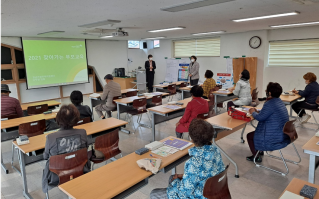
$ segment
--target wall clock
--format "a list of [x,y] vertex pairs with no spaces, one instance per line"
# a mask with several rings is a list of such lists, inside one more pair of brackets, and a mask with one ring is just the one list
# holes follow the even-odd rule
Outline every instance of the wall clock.
[[261,43],[261,38],[257,36],[253,36],[249,41],[249,46],[254,49],[258,49],[256,48],[260,47]]

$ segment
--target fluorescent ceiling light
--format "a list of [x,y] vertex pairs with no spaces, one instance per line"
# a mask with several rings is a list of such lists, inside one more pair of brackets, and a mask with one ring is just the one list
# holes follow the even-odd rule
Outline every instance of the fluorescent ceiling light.
[[119,23],[122,21],[118,20],[108,20],[110,19],[102,21],[86,24],[82,25],[80,25],[77,27],[89,28],[101,26],[112,24]]
[[216,34],[223,33],[227,31],[215,31],[213,32],[199,33],[197,33],[191,34],[195,36],[199,35],[203,35]]
[[292,24],[280,25],[278,25],[269,26],[273,28],[282,27],[297,26],[310,25],[315,24],[319,24],[319,21],[315,22],[311,22],[301,23]]
[[109,36],[102,36],[99,38],[110,38],[114,36],[111,35]]
[[66,32],[64,31],[48,31],[50,32],[39,33],[36,35],[47,36],[58,34]]
[[175,30],[184,29],[184,27],[176,27],[172,28],[163,29],[155,30],[151,30],[147,32],[153,32],[151,33],[157,32],[168,31]]
[[281,17],[295,15],[299,14],[300,13],[296,11],[294,12],[280,14],[270,15],[257,17],[249,18],[242,19],[232,20],[235,22],[240,22],[247,21],[256,20],[263,19],[272,18]]
[[166,37],[155,37],[153,38],[145,38],[141,40],[149,40],[162,39]]
[[209,6],[211,5],[223,3],[231,1],[235,1],[233,0],[196,0],[198,1],[194,1],[182,4],[172,6],[161,8],[162,11],[175,12],[187,10],[193,9],[201,7]]

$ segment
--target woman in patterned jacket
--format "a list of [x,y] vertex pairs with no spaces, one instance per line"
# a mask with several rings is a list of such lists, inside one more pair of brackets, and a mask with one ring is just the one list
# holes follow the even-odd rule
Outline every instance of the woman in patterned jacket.
[[201,119],[194,119],[191,123],[189,127],[189,134],[195,146],[189,149],[189,154],[191,157],[185,164],[184,170],[184,174],[176,174],[171,176],[169,180],[169,184],[168,188],[155,189],[151,192],[150,197],[152,199],[182,199],[186,198],[199,199],[204,199],[203,192],[204,186],[207,179],[216,175],[217,175],[225,170],[225,168],[220,152],[216,146],[212,145],[211,141],[213,137],[214,130],[211,124]]

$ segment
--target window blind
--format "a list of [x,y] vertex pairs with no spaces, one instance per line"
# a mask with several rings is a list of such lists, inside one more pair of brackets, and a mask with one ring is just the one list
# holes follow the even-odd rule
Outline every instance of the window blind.
[[306,40],[300,40],[278,41],[274,41],[269,43],[269,56],[268,60],[269,66],[290,67],[319,67],[319,39],[308,39]]
[[188,40],[174,41],[174,57],[190,57],[191,55],[200,56],[220,56],[220,38],[210,38],[208,39]]

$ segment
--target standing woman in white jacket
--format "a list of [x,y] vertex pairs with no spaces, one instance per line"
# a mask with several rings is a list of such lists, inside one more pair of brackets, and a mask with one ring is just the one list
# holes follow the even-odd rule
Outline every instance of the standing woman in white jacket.
[[197,61],[197,57],[193,55],[192,57],[191,55],[191,62],[189,66],[189,70],[187,71],[189,71],[190,83],[191,86],[197,85],[199,80],[199,63]]
[[232,92],[233,92],[234,95],[238,96],[238,100],[233,101],[229,101],[227,104],[227,112],[229,109],[229,107],[236,106],[245,106],[250,105],[250,104],[252,101],[251,93],[251,89],[249,81],[250,77],[250,74],[248,70],[244,69],[240,75],[239,76],[240,78],[235,87],[227,89]]

